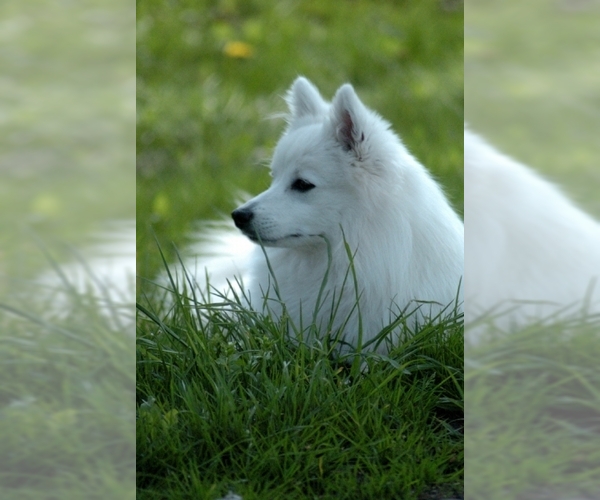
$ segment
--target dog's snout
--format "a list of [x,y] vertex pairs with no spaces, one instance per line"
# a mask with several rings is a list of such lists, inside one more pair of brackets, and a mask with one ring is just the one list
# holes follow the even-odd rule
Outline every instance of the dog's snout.
[[237,209],[232,212],[232,217],[236,226],[240,229],[246,228],[252,219],[254,215],[253,210],[247,209]]

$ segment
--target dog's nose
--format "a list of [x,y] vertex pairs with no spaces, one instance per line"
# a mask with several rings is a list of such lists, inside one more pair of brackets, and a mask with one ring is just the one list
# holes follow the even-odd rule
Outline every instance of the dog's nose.
[[254,215],[252,210],[248,209],[236,209],[231,214],[235,224],[239,229],[243,229],[247,227]]

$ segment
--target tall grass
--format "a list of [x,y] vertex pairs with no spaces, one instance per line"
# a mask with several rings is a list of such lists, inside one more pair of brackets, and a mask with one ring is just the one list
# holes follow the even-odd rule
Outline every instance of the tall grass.
[[468,348],[465,356],[466,396],[466,424],[465,429],[466,465],[465,492],[469,497],[493,499],[518,498],[596,498],[600,482],[600,372],[597,361],[600,354],[600,316],[534,324],[511,335],[491,330],[488,343]]
[[[162,312],[152,297],[138,306],[138,485],[140,498],[190,497],[214,500],[232,490],[246,500],[270,498],[420,498],[424,494],[449,494],[462,491],[462,366],[463,336],[462,315],[454,315],[442,322],[423,325],[418,332],[406,332],[386,356],[367,349],[350,349],[337,334],[324,335],[313,328],[298,329],[284,313],[279,319],[248,309],[240,295],[231,294],[211,303],[198,302],[171,286]],[[400,317],[394,327],[411,323]],[[383,337],[391,338],[392,327],[383,331]]]
[[[106,316],[106,303],[61,286],[56,291],[24,289],[20,295],[0,304],[0,421],[0,490],[4,499],[71,498],[134,498],[133,486],[135,465],[133,397],[135,378],[133,352],[134,338],[130,331],[116,329],[119,318]],[[69,308],[61,299],[60,311],[56,311],[53,291],[68,299]]]

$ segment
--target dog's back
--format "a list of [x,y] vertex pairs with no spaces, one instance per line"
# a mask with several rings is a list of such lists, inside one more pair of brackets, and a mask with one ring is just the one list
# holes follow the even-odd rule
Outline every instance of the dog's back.
[[465,283],[466,305],[465,318],[468,325],[487,313],[497,315],[496,324],[508,329],[524,325],[531,321],[538,321],[560,311],[575,313],[589,305],[591,313],[600,309],[600,224],[577,207],[554,186],[523,165],[500,153],[471,132],[465,129]]

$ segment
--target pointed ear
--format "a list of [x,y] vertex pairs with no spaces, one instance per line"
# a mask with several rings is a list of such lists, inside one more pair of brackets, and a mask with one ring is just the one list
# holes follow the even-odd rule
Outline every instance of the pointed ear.
[[331,118],[335,136],[346,151],[353,150],[358,152],[358,148],[365,138],[365,126],[367,111],[350,84],[346,84],[339,88],[332,102]]
[[292,115],[292,121],[308,116],[319,117],[327,113],[328,108],[328,104],[324,101],[316,87],[307,79],[303,77],[298,77],[294,82],[288,92],[286,98],[287,103]]

